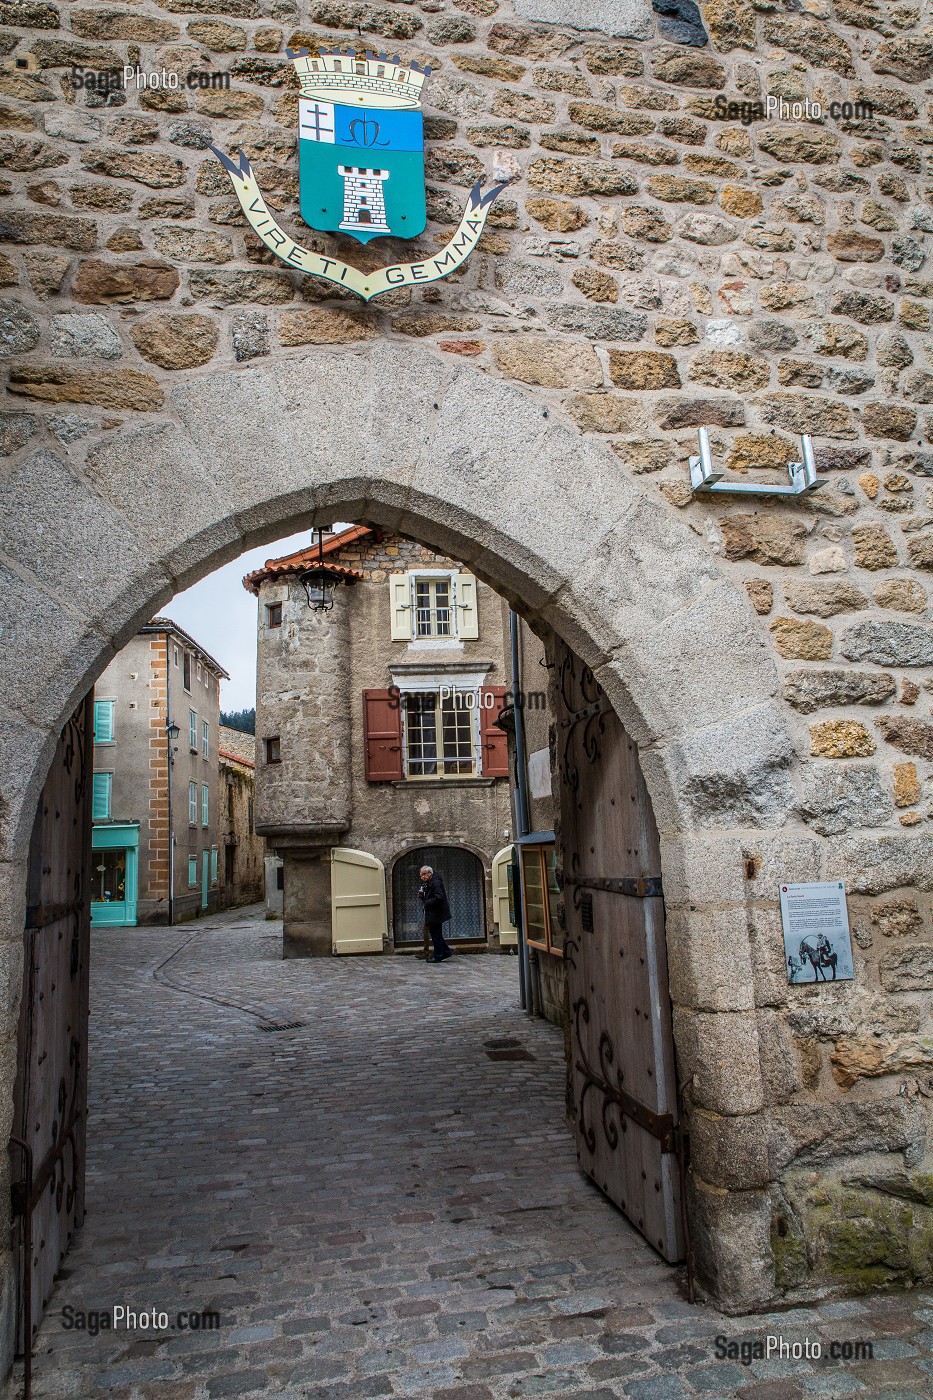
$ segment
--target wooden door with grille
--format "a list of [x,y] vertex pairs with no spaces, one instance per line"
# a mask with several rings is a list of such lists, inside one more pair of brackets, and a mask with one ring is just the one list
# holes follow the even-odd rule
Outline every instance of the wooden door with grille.
[[13,1187],[14,1246],[17,1258],[17,1348],[26,1354],[28,1392],[31,1339],[49,1299],[61,1261],[84,1214],[88,984],[90,929],[91,795],[93,712],[89,695],[64,727],[37,809],[29,854],[23,988],[20,1012],[11,1158]]
[[558,763],[561,781],[559,861],[567,927],[565,951],[571,1016],[571,1070],[577,1149],[581,1167],[669,1262],[679,1262],[686,1254],[683,1202],[683,1142],[680,1127],[667,964],[658,834],[635,747],[589,669],[560,641],[556,653]]

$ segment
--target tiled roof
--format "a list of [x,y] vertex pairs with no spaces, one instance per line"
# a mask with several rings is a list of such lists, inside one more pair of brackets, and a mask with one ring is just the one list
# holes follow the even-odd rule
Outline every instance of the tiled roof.
[[209,652],[188,633],[170,618],[163,616],[156,616],[147,624],[140,629],[140,633],[167,632],[176,636],[187,646],[193,649],[202,661],[208,663],[221,678],[230,679],[229,674]]
[[254,760],[245,758],[237,754],[229,752],[221,747],[218,752],[220,758],[232,762],[251,768],[255,768],[255,764]]
[[[262,568],[252,572],[243,578],[243,585],[249,591],[257,595],[263,583],[278,578],[299,573],[319,563],[319,544],[315,541],[304,549],[283,557],[267,560]],[[328,560],[327,555],[337,553],[350,544],[370,537],[375,533],[370,527],[357,525],[330,536],[323,544],[324,565],[328,572],[347,583],[354,583],[365,577],[361,572]]]

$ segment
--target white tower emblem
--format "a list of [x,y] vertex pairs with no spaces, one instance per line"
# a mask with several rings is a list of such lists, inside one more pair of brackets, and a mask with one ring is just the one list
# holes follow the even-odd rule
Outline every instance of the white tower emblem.
[[386,219],[385,199],[383,186],[390,173],[388,169],[373,169],[341,165],[337,168],[344,181],[344,213],[339,228],[353,232],[361,229],[389,233],[390,229]]

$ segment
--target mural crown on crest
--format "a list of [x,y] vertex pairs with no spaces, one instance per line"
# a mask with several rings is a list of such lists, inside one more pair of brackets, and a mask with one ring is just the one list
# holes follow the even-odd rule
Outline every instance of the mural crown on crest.
[[403,63],[398,55],[393,57],[368,51],[360,58],[354,50],[322,52],[312,56],[308,49],[287,50],[287,55],[294,64],[299,80],[303,97],[326,101],[338,99],[343,102],[383,108],[416,109],[420,107],[423,89],[431,71],[430,67]]

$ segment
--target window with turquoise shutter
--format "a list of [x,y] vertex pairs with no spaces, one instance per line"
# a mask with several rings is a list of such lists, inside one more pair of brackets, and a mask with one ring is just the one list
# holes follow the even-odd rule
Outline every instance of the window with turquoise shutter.
[[202,732],[201,736],[202,746],[202,755],[205,759],[209,758],[209,722],[206,720],[202,720]]
[[188,858],[188,885],[193,888],[197,886],[198,880],[198,867],[197,856]]
[[206,827],[209,823],[209,786],[203,783],[201,796],[202,820],[202,825]]
[[197,783],[192,780],[189,784],[189,823],[196,826],[197,820]]
[[93,776],[92,819],[96,821],[102,821],[110,819],[111,815],[112,780],[113,776],[112,772],[95,772]]
[[211,848],[210,865],[210,877],[212,885],[216,885],[218,880],[218,849],[216,846]]
[[115,703],[112,699],[94,702],[94,741],[99,744],[110,743],[114,741],[114,715]]
[[189,712],[189,748],[196,753],[198,749],[198,719],[197,712],[192,709]]

